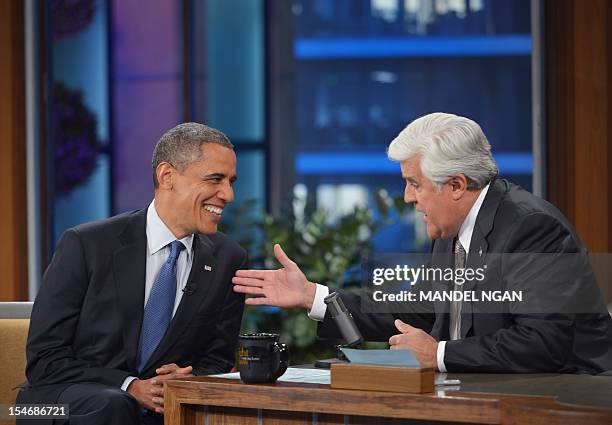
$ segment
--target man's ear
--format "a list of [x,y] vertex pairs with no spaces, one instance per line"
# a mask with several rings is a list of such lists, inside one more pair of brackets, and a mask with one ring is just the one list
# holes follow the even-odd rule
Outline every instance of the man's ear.
[[176,170],[170,163],[166,162],[161,162],[156,169],[156,174],[159,186],[160,189],[169,190],[173,189],[173,182],[174,174]]
[[457,200],[461,199],[468,188],[468,182],[466,176],[463,174],[459,174],[452,177],[449,181],[450,186],[453,199]]

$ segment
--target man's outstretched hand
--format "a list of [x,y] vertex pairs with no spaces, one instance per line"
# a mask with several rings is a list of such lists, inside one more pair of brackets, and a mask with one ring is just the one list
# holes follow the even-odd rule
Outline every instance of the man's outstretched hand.
[[311,309],[316,290],[316,285],[308,280],[296,263],[291,260],[284,252],[279,244],[274,244],[274,255],[283,267],[277,270],[238,270],[232,280],[235,292],[253,295],[253,297],[246,299],[246,304],[255,305],[268,305],[286,308],[299,307]]

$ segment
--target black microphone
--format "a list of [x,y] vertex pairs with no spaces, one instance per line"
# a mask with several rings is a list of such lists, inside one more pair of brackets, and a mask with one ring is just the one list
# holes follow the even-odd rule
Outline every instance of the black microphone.
[[351,314],[347,309],[337,292],[333,292],[323,299],[326,304],[332,318],[338,327],[348,347],[353,347],[357,346],[363,342],[363,338],[358,328],[357,327]]
[[193,282],[189,282],[182,290],[182,292],[186,295],[191,295],[195,292],[197,288],[195,284]]

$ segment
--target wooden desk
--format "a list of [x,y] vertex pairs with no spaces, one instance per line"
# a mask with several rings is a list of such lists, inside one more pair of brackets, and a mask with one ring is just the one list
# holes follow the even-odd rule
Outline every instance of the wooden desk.
[[328,385],[285,383],[281,382],[273,385],[246,385],[237,380],[203,377],[169,381],[165,385],[165,423],[170,425],[203,424],[213,425],[218,424],[402,424],[464,423],[495,424],[612,424],[612,377],[538,374],[530,375],[449,374],[448,378],[462,379],[460,390],[439,390],[430,394],[414,394],[331,389]]

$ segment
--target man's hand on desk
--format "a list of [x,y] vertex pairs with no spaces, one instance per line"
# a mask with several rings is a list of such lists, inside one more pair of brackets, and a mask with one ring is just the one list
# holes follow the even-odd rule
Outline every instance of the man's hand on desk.
[[389,340],[390,349],[408,349],[413,352],[422,367],[428,367],[437,368],[437,350],[438,342],[427,333],[420,329],[411,326],[398,319],[394,321],[396,327],[402,334],[393,335]]
[[177,365],[173,363],[171,364],[163,365],[159,368],[156,369],[157,378],[163,378],[162,381],[168,379],[173,379],[173,377],[189,377],[194,376],[192,373],[193,369],[192,366],[187,366],[182,368]]
[[137,399],[140,404],[149,409],[161,414],[164,414],[163,382],[170,379],[174,379],[184,377],[192,377],[192,366],[181,368],[177,364],[172,364],[164,365],[156,370],[157,376],[146,380],[141,380],[137,379],[131,382],[127,389],[130,394]]
[[302,307],[311,310],[316,291],[316,285],[308,280],[296,263],[285,254],[280,245],[276,244],[273,250],[277,259],[284,268],[276,270],[238,270],[232,280],[235,292],[257,296],[246,300],[246,304],[255,305],[271,305],[285,308]]

